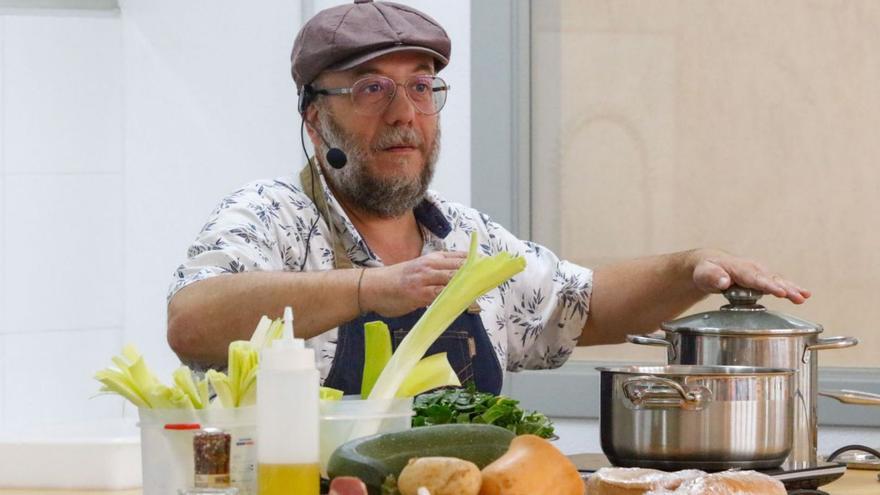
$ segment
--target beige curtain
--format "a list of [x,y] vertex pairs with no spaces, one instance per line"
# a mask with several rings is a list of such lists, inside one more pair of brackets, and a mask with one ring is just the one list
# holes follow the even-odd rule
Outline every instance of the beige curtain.
[[[814,291],[814,297],[803,306],[768,300],[768,306],[825,325],[827,335],[851,335],[862,339],[859,348],[822,352],[820,362],[826,365],[880,367],[880,302],[878,296],[880,265],[880,2],[851,0],[649,1],[550,0],[532,3],[533,58],[533,226],[535,239],[557,249],[567,259],[590,266],[643,255],[711,245],[756,258]],[[577,350],[576,358],[608,360],[660,360],[662,351],[631,345]],[[724,300],[717,295],[693,310],[716,309]]]

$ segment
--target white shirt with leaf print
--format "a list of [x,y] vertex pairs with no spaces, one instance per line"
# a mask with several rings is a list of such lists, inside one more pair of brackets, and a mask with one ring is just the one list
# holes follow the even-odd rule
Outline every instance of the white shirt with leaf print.
[[[480,298],[481,318],[502,367],[511,371],[560,367],[570,355],[587,320],[592,286],[592,271],[560,259],[541,245],[519,239],[478,211],[443,199],[436,192],[428,191],[426,198],[415,210],[425,241],[422,254],[438,251],[467,251],[471,232],[476,232],[481,253],[490,255],[503,251],[526,257],[526,269]],[[225,197],[212,213],[188,250],[186,260],[176,269],[167,300],[183,287],[214,276],[249,271],[313,271],[334,269],[333,251],[327,224],[312,202],[301,189],[298,177],[253,182]],[[320,183],[342,243],[355,267],[379,267],[384,263],[369,249],[321,178]],[[317,365],[323,382],[329,372],[335,351],[338,329],[334,328],[309,340],[307,344],[316,350]]]

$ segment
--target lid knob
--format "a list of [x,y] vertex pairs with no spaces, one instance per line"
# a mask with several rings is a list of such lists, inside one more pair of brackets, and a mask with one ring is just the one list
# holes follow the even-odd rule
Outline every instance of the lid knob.
[[723,291],[724,297],[729,301],[731,306],[753,306],[764,294],[760,291],[754,289],[746,288],[737,285],[733,285]]

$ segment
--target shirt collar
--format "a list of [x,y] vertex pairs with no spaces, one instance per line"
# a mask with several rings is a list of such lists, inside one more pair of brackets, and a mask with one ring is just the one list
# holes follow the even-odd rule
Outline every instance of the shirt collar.
[[[356,252],[358,248],[372,259],[378,259],[377,255],[371,251],[332,192],[327,183],[322,169],[318,174],[320,184],[332,218],[324,221],[333,221],[336,230],[348,234],[343,236],[343,246],[354,263],[365,264],[366,260],[360,259]],[[422,201],[414,208],[413,212],[417,222],[435,236],[440,239],[445,239],[452,230],[452,226],[441,210],[436,200],[429,192]]]

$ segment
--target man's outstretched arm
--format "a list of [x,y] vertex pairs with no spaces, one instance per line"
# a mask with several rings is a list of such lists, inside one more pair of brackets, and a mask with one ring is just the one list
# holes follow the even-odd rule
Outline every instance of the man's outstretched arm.
[[249,339],[261,316],[280,317],[286,305],[294,309],[296,337],[308,339],[356,318],[362,312],[372,311],[384,316],[399,316],[430,304],[465,260],[466,252],[435,252],[404,263],[384,267],[368,268],[363,271],[359,268],[310,272],[249,272],[221,275],[190,284],[176,293],[169,303],[167,338],[170,346],[183,362],[208,366],[226,364],[228,346],[231,341]]
[[810,292],[770,271],[760,264],[750,260],[733,256],[720,250],[698,249],[689,251],[626,261],[595,269],[589,316],[578,345],[592,345],[622,343],[627,334],[651,332],[659,328],[660,323],[676,317],[710,293],[717,293],[735,284],[791,300],[794,304],[801,304],[810,296]]

